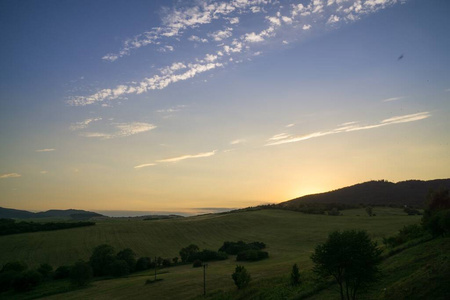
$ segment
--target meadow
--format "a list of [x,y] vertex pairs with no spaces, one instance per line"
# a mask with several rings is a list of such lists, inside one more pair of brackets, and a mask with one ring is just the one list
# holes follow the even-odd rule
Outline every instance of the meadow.
[[[95,226],[48,232],[29,233],[0,237],[0,263],[16,260],[24,261],[31,267],[47,262],[55,268],[61,265],[69,265],[80,259],[88,260],[94,247],[104,243],[112,245],[117,251],[126,248],[134,249],[138,257],[142,256],[170,258],[177,256],[180,249],[192,243],[198,245],[202,249],[218,249],[224,241],[261,241],[266,243],[269,259],[257,262],[243,263],[251,274],[253,285],[262,285],[269,280],[278,280],[288,276],[293,264],[297,263],[302,271],[312,269],[310,256],[316,245],[325,241],[329,232],[334,230],[357,229],[366,230],[372,238],[381,244],[382,238],[396,234],[403,226],[420,222],[420,216],[408,216],[399,208],[374,208],[375,217],[369,217],[363,209],[345,210],[343,216],[312,215],[282,210],[263,210],[207,215],[178,219],[152,221],[115,219],[99,220]],[[139,299],[188,299],[203,294],[203,268],[194,269],[190,264],[158,270],[163,281],[148,285],[144,284],[146,279],[151,278],[153,271],[132,274],[125,278],[95,281],[90,287],[62,294],[53,295],[50,299],[122,299],[126,298]],[[236,262],[232,256],[228,260],[209,263],[207,269],[207,293],[235,290],[235,286],[231,278]],[[45,286],[22,296],[32,298],[40,293],[45,296]]]

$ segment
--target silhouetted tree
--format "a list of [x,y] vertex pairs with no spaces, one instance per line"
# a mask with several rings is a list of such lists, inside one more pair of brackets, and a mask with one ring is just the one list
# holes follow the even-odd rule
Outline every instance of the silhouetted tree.
[[89,284],[92,280],[93,276],[93,271],[91,265],[81,260],[77,262],[70,268],[70,279],[73,284],[77,286],[85,286]]
[[125,260],[121,259],[118,259],[111,263],[111,274],[115,277],[119,277],[124,276],[129,274],[130,272],[129,264]]
[[294,264],[292,268],[291,275],[290,280],[291,278],[291,285],[296,286],[300,283],[300,275],[299,270],[297,264]]
[[62,279],[69,278],[70,274],[70,267],[66,266],[59,266],[55,271],[53,277],[55,279]]
[[145,270],[150,269],[151,265],[151,259],[148,257],[141,257],[137,260],[136,264],[136,268],[135,266],[136,271],[141,271]]
[[40,273],[34,270],[28,270],[30,271],[25,271],[23,272],[14,280],[13,285],[14,290],[19,292],[28,291],[38,286],[41,281],[41,277]]
[[199,247],[197,245],[193,244],[192,244],[187,247],[181,249],[179,253],[181,258],[182,262],[192,262],[195,258],[195,254],[199,251]]
[[365,210],[366,210],[366,211],[369,216],[373,216],[373,208],[371,206],[367,206]]
[[341,299],[355,299],[358,290],[376,280],[378,271],[377,265],[381,262],[381,250],[378,249],[376,243],[371,241],[368,235],[365,231],[358,231],[352,230],[341,232],[337,231],[330,233],[326,242],[317,246],[314,253],[311,258],[315,265],[314,271],[321,276],[326,277],[331,276],[336,280],[340,287],[340,291]]
[[118,253],[116,257],[120,260],[124,260],[128,265],[128,268],[130,272],[133,272],[135,269],[136,263],[135,254],[130,248],[126,248]]
[[427,198],[427,206],[424,213],[422,220],[423,227],[429,231],[432,235],[436,236],[450,234],[450,197],[448,189],[438,189],[440,190],[430,192]]
[[111,272],[111,265],[115,260],[114,249],[112,246],[105,244],[98,246],[94,249],[93,253],[90,258],[89,262],[93,270],[95,276],[100,276],[109,275]]
[[48,279],[52,277],[53,270],[52,266],[46,263],[42,264],[41,264],[37,270],[41,275],[42,275],[43,279]]
[[234,280],[235,284],[239,290],[240,289],[245,288],[249,283],[251,279],[251,277],[244,266],[237,265],[235,269],[235,271],[232,275],[232,279]]

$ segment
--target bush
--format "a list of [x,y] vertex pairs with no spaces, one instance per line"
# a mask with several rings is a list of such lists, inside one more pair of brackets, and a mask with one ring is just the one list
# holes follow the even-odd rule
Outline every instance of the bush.
[[224,260],[228,258],[228,255],[224,252],[217,252],[212,250],[204,249],[203,251],[199,252],[198,252],[194,255],[195,259],[201,260],[201,261],[205,262],[217,260]]
[[41,277],[40,273],[34,270],[31,270],[23,272],[14,280],[13,285],[14,290],[18,292],[22,292],[31,290],[37,286],[38,286],[41,281]]
[[236,258],[237,261],[258,261],[263,259],[268,258],[268,252],[259,250],[255,250],[251,249],[252,250],[246,250],[239,253],[238,254]]
[[428,195],[427,204],[422,220],[423,227],[429,231],[433,236],[445,235],[450,233],[450,193],[448,189],[441,189],[437,191],[433,192]]
[[136,263],[135,254],[130,248],[126,248],[118,253],[116,257],[120,260],[124,260],[128,265],[129,271],[132,272],[135,270]]
[[72,283],[77,286],[85,286],[89,284],[92,280],[93,276],[93,271],[91,265],[83,261],[79,261],[73,265],[70,270],[70,278]]
[[136,271],[141,271],[145,270],[150,269],[151,265],[151,259],[148,257],[141,257],[137,260],[136,264],[136,268],[135,266]]
[[18,261],[12,261],[14,262],[9,262],[5,264],[2,268],[1,272],[12,271],[21,272],[26,270],[27,269],[27,265],[25,263]]
[[48,279],[52,277],[53,270],[52,266],[46,263],[42,264],[41,264],[37,270],[42,276],[44,279]]
[[53,278],[57,280],[60,279],[65,279],[70,277],[70,267],[66,266],[61,266],[57,268],[54,273]]
[[187,247],[181,249],[179,253],[181,258],[182,262],[192,262],[196,259],[195,256],[198,251],[199,251],[199,247],[197,245],[193,244],[192,244]]
[[247,271],[244,266],[241,266],[237,265],[235,269],[235,271],[232,275],[232,280],[233,278],[234,282],[238,289],[246,288],[251,280],[251,277],[249,273]]
[[196,268],[201,267],[203,265],[201,260],[198,259],[193,262],[193,267]]
[[90,258],[89,262],[93,270],[94,276],[102,276],[111,274],[111,264],[115,261],[114,248],[109,245],[105,244],[98,246],[94,249],[93,253]]
[[0,275],[0,292],[3,292],[8,290],[12,288],[13,286],[14,281],[19,277],[20,274],[21,273],[13,270],[8,270],[10,271],[1,272]]
[[162,264],[163,267],[170,267],[172,264],[170,259],[163,259]]
[[235,255],[242,251],[254,249],[252,250],[260,250],[265,248],[266,247],[265,243],[256,241],[257,242],[246,243],[242,241],[235,242],[231,242],[227,241],[219,248],[218,252],[224,252],[230,255]]
[[119,277],[127,275],[130,273],[130,269],[128,264],[127,261],[119,259],[117,260],[115,260],[111,265],[111,274],[115,277]]
[[300,282],[300,275],[299,270],[297,264],[294,264],[292,268],[291,275],[290,280],[291,278],[291,285],[293,286],[297,286]]
[[416,224],[412,224],[412,225],[405,226],[401,229],[397,235],[387,238],[383,238],[383,244],[384,244],[388,247],[393,248],[398,246],[410,240],[422,237],[425,233],[423,228],[420,226]]

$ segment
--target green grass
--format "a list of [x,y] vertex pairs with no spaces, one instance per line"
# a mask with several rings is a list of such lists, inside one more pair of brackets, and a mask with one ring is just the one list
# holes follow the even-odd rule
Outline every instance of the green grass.
[[[363,209],[343,211],[345,216],[309,215],[297,212],[278,210],[265,210],[214,215],[209,215],[178,219],[149,221],[131,220],[107,220],[98,222],[96,226],[49,232],[30,233],[0,237],[0,263],[16,260],[21,260],[33,267],[45,262],[53,266],[68,265],[79,259],[88,259],[94,247],[103,243],[111,244],[118,250],[129,247],[135,251],[138,256],[159,256],[170,258],[177,256],[180,249],[192,243],[196,244],[200,247],[216,250],[227,240],[261,241],[266,242],[269,259],[252,263],[243,263],[249,271],[252,277],[251,287],[262,286],[267,288],[268,283],[288,275],[293,264],[297,263],[305,276],[310,276],[305,270],[310,270],[312,266],[310,256],[316,245],[326,240],[329,232],[334,230],[357,229],[366,229],[372,238],[379,241],[385,236],[393,235],[405,225],[418,223],[421,216],[408,216],[398,209],[388,208],[374,208],[375,217],[368,217]],[[149,299],[188,299],[203,294],[203,268],[193,268],[189,265],[165,269],[169,272],[160,275],[164,280],[156,283],[145,285],[145,281],[152,278],[152,271],[136,274],[120,279],[96,281],[88,288],[67,293],[56,295],[51,299],[112,299]],[[225,261],[209,263],[207,271],[208,291],[220,295],[236,289],[231,278],[236,262],[231,258]],[[279,288],[281,294],[285,288],[282,283]],[[314,290],[316,285],[308,288]]]

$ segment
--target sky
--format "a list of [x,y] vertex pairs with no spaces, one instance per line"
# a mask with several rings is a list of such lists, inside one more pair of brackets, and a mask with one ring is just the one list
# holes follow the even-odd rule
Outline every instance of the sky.
[[66,209],[184,212],[212,211],[282,202],[303,195],[327,191],[366,181],[383,179],[395,182],[411,179],[427,180],[450,177],[450,18],[450,2],[442,0],[235,0],[212,1],[68,0],[24,1],[0,0],[0,206],[28,210]]

